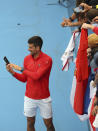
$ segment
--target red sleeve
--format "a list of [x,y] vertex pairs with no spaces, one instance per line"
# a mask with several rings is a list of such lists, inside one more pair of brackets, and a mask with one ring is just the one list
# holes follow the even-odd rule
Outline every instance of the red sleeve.
[[47,71],[51,70],[52,64],[52,59],[48,59],[50,60],[44,61],[46,62],[42,64],[40,68],[39,66],[39,68],[36,72],[32,72],[28,70],[24,70],[23,72],[27,77],[31,77],[32,79],[37,80],[41,78]]
[[18,80],[22,82],[26,82],[27,80],[27,79],[26,75],[22,73],[23,74],[16,73],[15,71],[15,74],[13,76]]
[[97,34],[98,36],[98,27],[94,27],[93,32]]

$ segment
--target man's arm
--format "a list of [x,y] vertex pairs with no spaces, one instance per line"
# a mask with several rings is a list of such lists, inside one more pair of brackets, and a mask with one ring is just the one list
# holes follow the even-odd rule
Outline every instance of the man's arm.
[[34,80],[38,80],[39,79],[46,73],[50,70],[51,70],[52,64],[52,59],[48,59],[50,60],[45,61],[45,64],[44,62],[42,66],[41,64],[41,68],[40,66],[39,68],[36,72],[32,72],[26,69],[23,71],[23,75],[24,74],[28,77],[30,77]]
[[14,72],[16,73],[13,75],[17,80],[18,80],[22,82],[26,82],[27,80],[27,79],[26,75],[22,73],[22,74]]
[[[22,72],[22,74],[16,73],[13,69],[11,64],[7,64],[9,65],[6,65],[6,67],[9,73],[11,73],[13,76],[14,77],[18,80],[22,82],[26,82],[27,80],[26,74],[25,76]],[[13,65],[14,65],[14,64],[13,63]]]

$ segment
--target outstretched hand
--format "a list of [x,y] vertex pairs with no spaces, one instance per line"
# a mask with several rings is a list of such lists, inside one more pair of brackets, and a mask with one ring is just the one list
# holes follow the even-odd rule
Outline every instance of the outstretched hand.
[[63,18],[63,22],[61,24],[62,27],[71,26],[72,22],[69,20],[71,19]]
[[73,24],[73,23],[68,21],[66,22],[62,22],[61,25],[63,27],[72,26]]
[[10,64],[11,67],[16,70],[21,71],[22,68],[19,66],[14,64]]
[[93,7],[91,6],[90,6],[85,3],[81,3],[80,6],[84,7],[84,11],[83,9],[82,13],[86,12]]
[[89,29],[93,30],[94,26],[90,24],[83,23],[81,29],[84,28],[85,29]]
[[6,66],[7,71],[11,73],[13,76],[15,73],[10,64],[9,64],[7,65]]

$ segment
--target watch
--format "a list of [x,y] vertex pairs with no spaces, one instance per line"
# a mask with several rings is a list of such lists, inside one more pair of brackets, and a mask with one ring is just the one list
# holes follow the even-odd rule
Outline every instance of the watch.
[[24,68],[22,66],[20,71],[23,72],[24,70]]

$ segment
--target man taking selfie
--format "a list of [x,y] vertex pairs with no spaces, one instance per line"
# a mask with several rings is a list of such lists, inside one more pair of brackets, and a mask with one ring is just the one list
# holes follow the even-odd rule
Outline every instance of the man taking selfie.
[[[52,107],[50,94],[49,89],[49,78],[51,70],[52,64],[52,58],[46,54],[41,51],[42,46],[43,42],[42,38],[38,36],[32,36],[28,41],[28,51],[30,51],[30,54],[24,58],[24,63],[23,68],[20,67],[14,64],[10,64],[6,65],[7,70],[17,79],[22,82],[26,82],[26,90],[24,100],[24,114],[27,118],[27,131],[35,131],[35,126],[34,128],[36,114],[38,107],[40,111],[40,114],[42,117],[46,126],[47,130],[48,131],[55,131],[55,129],[52,120]],[[23,73],[18,73],[13,70],[14,69],[21,71]]]

